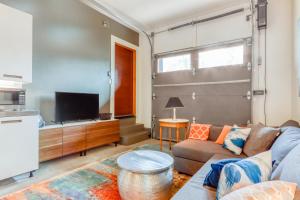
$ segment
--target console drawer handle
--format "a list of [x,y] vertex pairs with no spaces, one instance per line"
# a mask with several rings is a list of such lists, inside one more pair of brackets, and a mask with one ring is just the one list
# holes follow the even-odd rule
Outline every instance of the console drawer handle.
[[8,78],[13,78],[22,79],[23,77],[24,76],[15,75],[3,74],[3,77]]
[[18,123],[22,123],[22,120],[8,120],[6,121],[1,121],[1,124],[9,124]]

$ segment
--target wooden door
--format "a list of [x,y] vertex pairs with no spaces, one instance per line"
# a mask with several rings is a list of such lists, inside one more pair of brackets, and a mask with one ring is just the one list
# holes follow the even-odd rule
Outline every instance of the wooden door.
[[135,50],[130,49],[120,45],[116,44],[115,49],[115,72],[116,76],[115,85],[115,117],[135,116],[135,70],[136,54]]

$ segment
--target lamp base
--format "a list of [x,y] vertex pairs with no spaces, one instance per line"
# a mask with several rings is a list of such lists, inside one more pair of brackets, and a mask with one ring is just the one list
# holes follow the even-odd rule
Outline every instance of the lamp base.
[[173,116],[172,120],[174,120],[175,122],[176,118],[176,108],[173,108]]

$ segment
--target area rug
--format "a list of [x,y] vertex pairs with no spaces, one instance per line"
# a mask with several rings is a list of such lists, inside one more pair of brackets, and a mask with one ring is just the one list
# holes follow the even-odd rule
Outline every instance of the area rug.
[[[10,194],[4,197],[0,198],[2,200],[121,200],[118,189],[117,180],[118,171],[119,170],[115,160],[121,155],[119,154],[101,161],[93,163],[80,168],[73,171],[31,186],[15,193]],[[174,170],[174,178],[172,188],[172,194],[174,194],[188,181],[190,177],[176,172]],[[148,149],[149,150],[159,150],[159,145],[143,145],[143,146],[133,149],[134,150]],[[171,154],[165,147],[164,152]]]

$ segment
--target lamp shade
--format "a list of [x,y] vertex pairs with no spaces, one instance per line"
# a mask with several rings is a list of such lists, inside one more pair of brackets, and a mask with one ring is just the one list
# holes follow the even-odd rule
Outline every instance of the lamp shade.
[[168,102],[166,106],[166,108],[180,108],[184,107],[181,101],[178,97],[171,97]]

